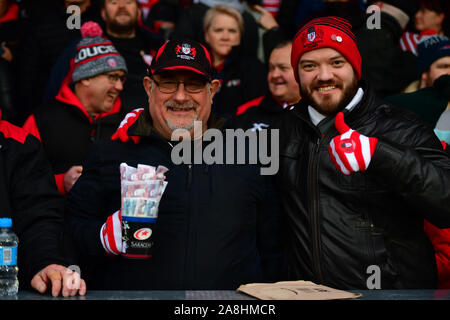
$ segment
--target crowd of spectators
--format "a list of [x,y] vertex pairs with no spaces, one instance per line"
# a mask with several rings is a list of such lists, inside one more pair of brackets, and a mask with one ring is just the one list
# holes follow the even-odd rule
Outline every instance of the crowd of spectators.
[[[85,21],[96,21],[104,30],[105,35],[125,58],[129,70],[121,97],[124,109],[128,111],[145,104],[146,98],[141,82],[149,64],[157,49],[166,40],[184,36],[202,42],[210,49],[214,60],[215,76],[223,82],[221,92],[217,95],[213,109],[224,115],[232,115],[238,106],[263,94],[265,90],[266,63],[271,50],[281,41],[292,39],[297,29],[307,21],[319,16],[337,16],[351,21],[363,59],[363,77],[384,97],[402,92],[417,79],[417,44],[422,38],[434,33],[445,37],[449,33],[448,5],[446,1],[434,0],[406,1],[395,0],[381,1],[354,0],[340,1],[295,1],[291,0],[275,1],[231,1],[209,0],[186,1],[160,0],[112,1],[113,6],[105,6],[103,0],[46,0],[37,2],[24,0],[2,0],[0,4],[0,39],[1,43],[0,76],[1,104],[4,118],[21,126],[28,116],[54,98],[66,78],[70,77],[70,60],[74,58],[76,45],[81,38],[80,27]],[[215,42],[211,30],[218,16],[226,16],[237,32],[234,40],[222,40],[220,34]],[[380,27],[373,29],[367,27],[368,21],[374,13],[366,10],[373,4],[377,5],[382,14],[378,17]],[[68,9],[72,4],[79,7],[79,21],[73,28],[68,21],[78,12]],[[228,12],[217,8],[204,19],[207,11],[218,5],[225,5]],[[226,50],[219,59],[217,50]],[[225,45],[219,41],[229,41]]]

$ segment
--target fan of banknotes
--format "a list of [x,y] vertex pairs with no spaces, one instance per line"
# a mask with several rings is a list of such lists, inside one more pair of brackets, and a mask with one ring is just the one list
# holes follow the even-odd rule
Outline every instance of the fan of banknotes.
[[157,168],[148,165],[138,164],[137,168],[129,166],[125,163],[121,163],[120,167],[121,179],[121,201],[122,205],[121,214],[122,216],[146,218],[157,218],[158,214],[158,206],[163,193],[167,185],[165,174],[168,170],[165,166],[158,166]]

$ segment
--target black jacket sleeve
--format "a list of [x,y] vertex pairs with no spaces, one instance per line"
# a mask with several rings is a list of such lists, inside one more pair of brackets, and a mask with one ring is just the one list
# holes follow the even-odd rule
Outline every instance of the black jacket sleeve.
[[57,190],[52,171],[40,143],[36,138],[29,134],[26,138],[23,145],[15,141],[9,144],[5,153],[7,157],[5,169],[9,182],[9,195],[13,221],[13,227],[19,238],[19,271],[25,281],[21,284],[28,285],[32,277],[43,268],[51,264],[57,264],[66,265],[59,245],[63,231],[63,216],[64,200]]
[[411,127],[415,128],[411,146],[402,145],[389,140],[379,139],[368,170],[373,172],[386,183],[394,187],[396,192],[401,195],[408,204],[423,214],[424,218],[440,228],[450,228],[450,159],[447,153],[443,150],[439,141],[431,129],[417,122],[410,122]]

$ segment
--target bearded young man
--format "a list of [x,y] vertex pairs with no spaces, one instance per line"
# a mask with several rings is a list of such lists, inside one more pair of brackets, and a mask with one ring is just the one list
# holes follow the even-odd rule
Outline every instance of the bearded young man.
[[105,0],[101,11],[101,15],[106,24],[106,30],[109,35],[119,38],[132,38],[136,36],[136,29],[138,24],[138,20],[141,14],[141,11],[136,0]]
[[293,44],[291,61],[295,76],[299,83],[302,99],[292,112],[286,114],[280,127],[280,163],[279,180],[288,229],[287,269],[290,279],[304,279],[342,289],[360,289],[373,288],[390,289],[413,288],[435,288],[437,284],[436,262],[433,248],[423,229],[424,218],[441,228],[450,226],[450,160],[430,127],[426,126],[420,119],[377,98],[368,84],[361,80],[361,59],[350,24],[345,20],[335,17],[326,17],[312,20],[298,31]]

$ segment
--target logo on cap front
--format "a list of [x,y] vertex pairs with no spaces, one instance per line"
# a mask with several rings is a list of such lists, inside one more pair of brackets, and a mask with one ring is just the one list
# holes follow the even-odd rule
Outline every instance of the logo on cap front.
[[111,67],[115,67],[117,66],[117,62],[115,58],[110,58],[107,60],[107,64]]
[[303,44],[303,47],[306,48],[311,49],[316,47],[321,43],[323,42],[324,30],[323,32],[322,28],[315,26],[311,26],[313,27],[310,27],[301,34],[301,40]]
[[308,29],[307,37],[308,41],[313,42],[316,37],[316,35],[314,27],[312,27]]
[[182,46],[178,45],[176,46],[175,51],[178,58],[189,60],[194,60],[196,56],[196,49],[190,46],[189,44],[185,43],[181,45]]

